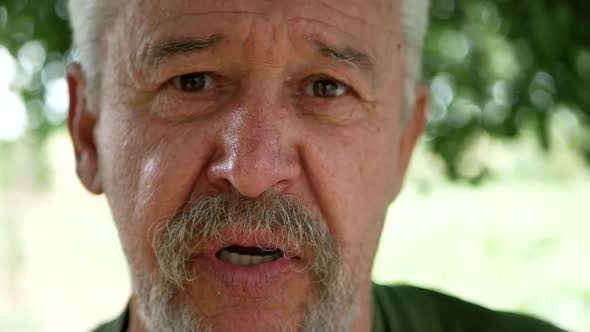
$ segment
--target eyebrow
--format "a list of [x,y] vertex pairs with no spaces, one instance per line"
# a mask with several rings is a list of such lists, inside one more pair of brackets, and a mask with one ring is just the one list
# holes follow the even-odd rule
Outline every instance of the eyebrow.
[[[226,38],[220,34],[213,34],[206,37],[181,37],[164,40],[149,48],[147,57],[149,64],[156,65],[167,59],[172,58],[181,54],[189,54],[203,51],[211,49],[220,44]],[[342,47],[338,47],[330,46],[320,40],[314,39],[312,42],[321,54],[336,61],[364,71],[370,74],[374,74],[375,63],[369,55],[357,49],[348,46]]]
[[343,63],[372,74],[374,74],[375,64],[372,58],[367,54],[357,49],[348,46],[339,48],[330,46],[319,40],[313,40],[313,42],[323,56],[329,57],[338,62]]
[[211,49],[221,43],[225,38],[219,34],[213,34],[206,37],[183,37],[164,40],[151,47],[148,51],[147,59],[151,65],[158,64],[165,60],[176,56],[180,54],[188,54]]

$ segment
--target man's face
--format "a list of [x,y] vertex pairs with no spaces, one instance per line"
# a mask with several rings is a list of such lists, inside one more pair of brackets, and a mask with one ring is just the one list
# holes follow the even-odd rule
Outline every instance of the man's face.
[[[178,248],[163,248],[170,255],[162,257],[158,251],[159,235],[182,234],[167,232],[172,224],[192,223],[198,228],[217,218],[206,213],[223,214],[224,223],[202,242],[193,240],[201,233],[194,229],[187,238],[182,262],[187,274],[173,293],[188,311],[215,331],[297,330],[319,298],[323,286],[310,266],[321,247],[306,246],[304,237],[286,240],[292,232],[290,217],[302,221],[298,227],[304,235],[306,223],[315,225],[309,229],[315,234],[323,228],[337,249],[332,254],[341,259],[340,271],[349,277],[345,287],[354,288],[352,327],[361,331],[370,329],[370,272],[387,206],[397,195],[412,149],[423,125],[424,95],[419,94],[414,117],[403,123],[405,68],[399,4],[391,0],[209,1],[114,1],[119,16],[106,33],[101,91],[93,113],[88,109],[82,76],[73,69],[69,75],[72,106],[69,123],[76,147],[79,176],[91,191],[106,193],[132,272],[134,288],[133,316],[146,295],[136,294],[157,284],[172,286],[174,280],[161,271]],[[263,225],[292,201],[295,211],[267,228]],[[142,323],[132,318],[132,328],[142,330]],[[220,196],[225,199],[220,204],[210,203]],[[201,215],[198,224],[192,219],[195,213]]]

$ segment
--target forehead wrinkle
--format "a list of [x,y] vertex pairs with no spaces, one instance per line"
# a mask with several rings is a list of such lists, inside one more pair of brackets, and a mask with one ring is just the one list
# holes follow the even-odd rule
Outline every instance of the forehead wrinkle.
[[[359,37],[343,29],[336,25],[326,22],[320,20],[320,19],[298,16],[296,17],[289,18],[288,23],[295,26],[302,22],[309,25],[315,25],[324,26],[328,28],[332,29],[352,39],[360,42],[361,40]],[[324,40],[323,35],[321,33],[322,29],[313,28],[315,29],[306,29],[312,31],[306,31],[304,34],[308,40]]]
[[184,13],[174,16],[168,20],[174,20],[180,18],[193,16],[197,16],[218,15],[220,14],[225,15],[240,15],[244,14],[251,15],[267,15],[265,12],[259,11],[235,10],[212,10],[214,11],[192,12]]
[[[141,24],[136,19],[132,22],[140,24],[130,24],[133,28],[131,29],[141,30],[140,34],[137,38],[139,44],[135,49],[135,63],[150,66],[159,65],[165,53],[172,50],[169,46],[167,50],[163,50],[162,54],[158,55],[158,51],[153,50],[159,47],[153,45],[160,44],[158,40],[154,41],[154,36],[157,40],[158,32],[162,27],[179,20],[194,17],[196,18],[201,17],[217,15],[265,15],[264,12],[241,10],[210,10],[199,12],[184,12],[176,13],[164,12],[163,18],[159,19],[154,23],[146,24],[144,20],[140,20]],[[226,36],[220,33],[216,33],[206,36],[199,37],[185,36],[176,37],[177,41],[173,41],[174,37],[169,37],[170,45],[176,44],[177,51],[183,50],[187,52],[203,50],[219,44],[227,39]],[[214,36],[213,40],[215,45],[206,45],[206,43],[201,43],[204,45],[198,45],[197,39],[206,40],[210,38]],[[182,41],[183,37],[188,43],[188,39],[194,39],[195,45],[191,46]]]
[[343,10],[338,6],[331,5],[329,4],[324,0],[319,0],[318,3],[323,7],[327,9],[332,12],[335,12],[349,19],[356,21],[362,25],[364,26],[368,25],[368,23],[365,18],[351,14],[348,13]]
[[160,27],[169,23],[177,21],[181,19],[193,17],[197,18],[202,16],[223,15],[250,15],[263,16],[267,14],[263,12],[249,11],[230,10],[226,11],[218,10],[213,11],[199,12],[178,13],[177,15],[171,14],[166,15],[166,18],[157,21],[157,22],[149,24],[149,28],[148,33],[153,33],[154,31],[158,31]]
[[[348,62],[349,65],[353,65],[369,73],[373,72],[376,65],[376,51],[373,47],[362,42],[362,39],[346,31],[335,25],[315,19],[302,17],[294,17],[289,19],[289,25],[300,31],[301,35],[315,47],[322,55],[327,56],[339,62]],[[330,42],[328,36],[322,26],[332,29],[344,35],[337,39],[342,40],[344,36],[349,37],[343,40],[353,40],[348,45],[338,41]],[[308,26],[301,29],[298,27],[299,23],[303,23]],[[358,47],[350,44],[365,44],[364,47]]]

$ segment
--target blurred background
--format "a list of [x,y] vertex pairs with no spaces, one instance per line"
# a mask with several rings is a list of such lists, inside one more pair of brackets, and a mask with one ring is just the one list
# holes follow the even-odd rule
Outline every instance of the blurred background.
[[[430,29],[424,51],[425,79],[432,89],[428,128],[419,145],[404,191],[390,210],[374,270],[374,280],[383,283],[408,283],[438,289],[496,309],[527,313],[542,317],[574,332],[590,331],[590,92],[590,1],[432,0]],[[127,270],[105,198],[87,195],[75,176],[73,151],[64,126],[68,105],[64,66],[72,58],[66,0],[0,0],[0,331],[84,331],[120,313],[129,296]]]

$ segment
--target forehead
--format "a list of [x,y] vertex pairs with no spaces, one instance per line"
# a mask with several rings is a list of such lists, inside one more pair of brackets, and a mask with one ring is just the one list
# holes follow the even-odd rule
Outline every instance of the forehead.
[[225,0],[170,0],[166,1],[152,0],[131,0],[123,3],[122,27],[129,39],[136,37],[140,39],[157,34],[178,33],[204,35],[222,32],[237,33],[254,18],[260,18],[274,28],[284,26],[294,34],[326,34],[334,38],[345,39],[361,45],[376,57],[384,52],[383,46],[392,40],[401,40],[401,18],[398,0]]
[[365,25],[380,25],[384,22],[375,21],[375,19],[384,18],[397,11],[398,7],[396,0],[268,0],[171,0],[164,1],[156,0],[132,0],[125,2],[125,8],[137,14],[163,18],[184,15],[214,13],[247,13],[271,16],[272,15],[315,17],[325,19],[333,18],[337,20],[342,19],[348,23],[355,22]]

